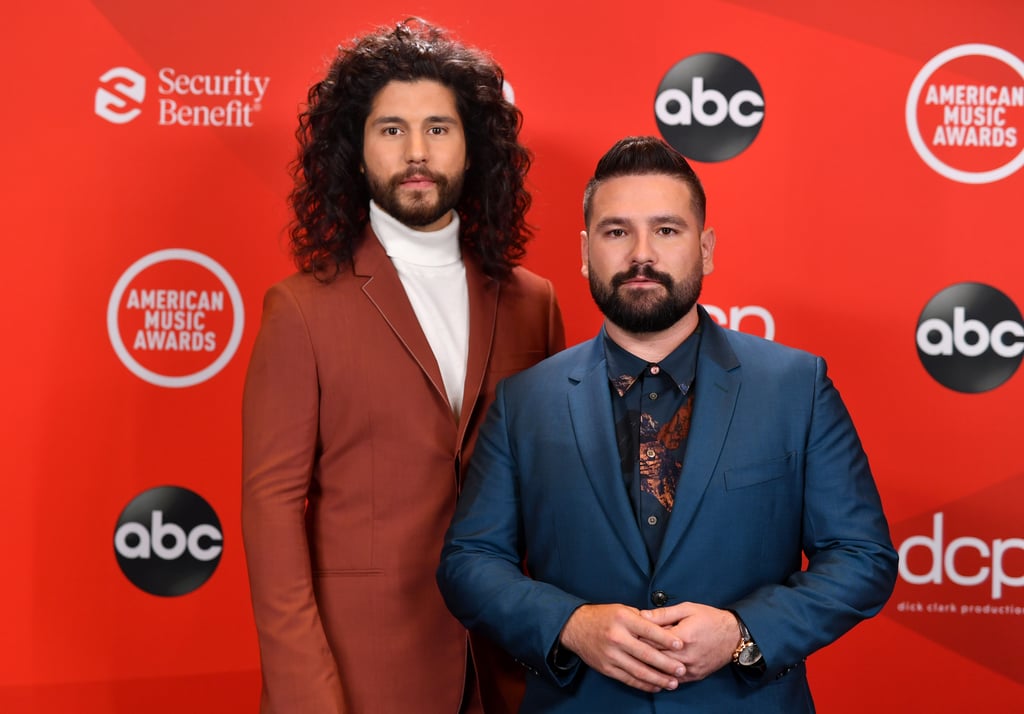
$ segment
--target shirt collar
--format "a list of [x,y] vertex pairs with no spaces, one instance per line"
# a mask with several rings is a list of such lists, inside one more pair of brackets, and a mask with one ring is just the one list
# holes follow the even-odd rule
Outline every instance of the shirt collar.
[[389,257],[398,259],[410,264],[422,266],[444,266],[458,263],[461,258],[459,239],[459,231],[460,223],[458,214],[453,211],[452,220],[448,225],[436,231],[419,231],[406,226],[386,212],[371,200],[369,208],[370,224]]
[[639,381],[644,372],[652,367],[657,367],[657,373],[671,380],[675,383],[683,395],[687,395],[692,387],[695,377],[697,359],[701,337],[703,316],[693,333],[689,336],[659,363],[650,363],[629,352],[613,341],[603,327],[602,331],[609,381],[620,397],[625,395],[631,387]]

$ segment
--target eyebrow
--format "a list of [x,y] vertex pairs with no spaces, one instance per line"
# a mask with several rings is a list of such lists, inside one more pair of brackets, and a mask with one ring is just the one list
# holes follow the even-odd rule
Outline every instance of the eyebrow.
[[619,217],[614,216],[603,218],[596,223],[595,224],[595,229],[601,229],[631,223],[629,220]]
[[[645,222],[649,225],[666,224],[670,224],[685,227],[689,227],[689,222],[679,214],[660,214],[648,217]],[[598,221],[595,225],[595,229],[600,229],[624,225],[630,225],[634,223],[634,220],[628,218],[617,216],[608,216]]]
[[[373,120],[372,125],[389,124],[397,124],[408,125],[410,122],[404,117],[396,115],[388,115],[379,117]],[[446,115],[435,115],[424,118],[422,123],[433,124],[446,124],[457,125],[459,120],[455,117]]]
[[648,224],[665,224],[665,223],[683,226],[688,226],[689,222],[682,216],[678,214],[661,214],[659,215],[651,216],[648,220]]

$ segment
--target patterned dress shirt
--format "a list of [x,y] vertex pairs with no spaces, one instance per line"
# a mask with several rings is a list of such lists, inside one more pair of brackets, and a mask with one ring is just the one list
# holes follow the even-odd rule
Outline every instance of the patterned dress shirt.
[[628,491],[640,531],[643,535],[651,563],[657,559],[666,524],[673,509],[677,484],[682,476],[682,468],[693,405],[695,372],[701,332],[699,328],[663,360],[657,363],[650,363],[626,351],[605,334],[604,344],[615,420],[615,429],[624,486]]

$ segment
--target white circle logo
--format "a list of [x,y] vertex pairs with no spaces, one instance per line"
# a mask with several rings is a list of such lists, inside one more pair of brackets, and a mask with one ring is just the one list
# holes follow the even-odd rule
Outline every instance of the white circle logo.
[[[913,81],[906,101],[905,116],[908,132],[913,146],[925,163],[942,176],[961,183],[978,184],[994,182],[1010,176],[1024,165],[1024,146],[1014,153],[1020,144],[1017,126],[1012,125],[1007,116],[1011,109],[1017,110],[1018,119],[1024,103],[1024,62],[1006,50],[987,44],[965,44],[948,49],[935,56],[922,68]],[[966,58],[983,58],[999,62],[1015,76],[1005,78],[1012,83],[998,83],[975,80],[973,71],[970,80],[963,79],[964,75],[958,75],[956,80],[945,83],[929,83],[933,76],[951,62]],[[959,159],[950,154],[954,150],[1003,162],[994,168],[954,166],[949,162]],[[919,114],[924,109],[936,111],[927,128],[935,128],[927,141],[923,133]],[[985,75],[993,74],[989,66],[982,69]]]
[[158,386],[176,388],[194,386],[213,377],[230,362],[240,343],[244,327],[244,308],[240,292],[230,274],[218,263],[206,255],[187,249],[166,249],[146,255],[129,267],[117,282],[109,299],[107,313],[107,328],[112,347],[124,365],[140,379]]

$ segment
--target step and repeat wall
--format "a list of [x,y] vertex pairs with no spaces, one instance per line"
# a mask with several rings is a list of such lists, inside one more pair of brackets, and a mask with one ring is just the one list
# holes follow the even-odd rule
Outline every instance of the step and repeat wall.
[[800,3],[771,0],[495,4],[448,0],[391,5],[283,0],[160,3],[66,0],[8,7],[3,30],[3,231],[4,399],[0,524],[6,549],[0,603],[0,712],[253,712],[259,697],[258,657],[240,534],[240,395],[265,289],[293,270],[284,244],[297,111],[339,43],[379,25],[420,14],[500,61],[525,120],[523,138],[534,153],[531,221],[538,229],[525,264],[556,283],[572,344],[592,336],[601,322],[579,270],[582,189],[599,156],[622,135],[657,133],[693,160],[709,195],[709,223],[717,228],[716,272],[706,280],[703,301],[721,324],[825,355],[869,453],[901,557],[896,593],[882,613],[808,661],[811,681],[821,712],[1024,711],[1024,458],[1020,451],[1024,406],[1024,240],[1019,221],[1024,179],[1024,4],[1012,0]]

